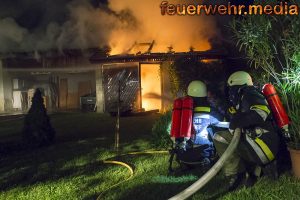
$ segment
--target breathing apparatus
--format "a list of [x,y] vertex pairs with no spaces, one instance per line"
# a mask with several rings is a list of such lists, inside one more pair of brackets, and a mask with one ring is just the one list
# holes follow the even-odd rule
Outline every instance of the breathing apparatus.
[[[290,135],[288,129],[290,122],[289,118],[285,109],[277,93],[275,88],[272,84],[268,83],[263,86],[262,92],[267,101],[270,108],[272,112],[272,114],[277,126],[281,129],[284,136],[286,140],[290,140]],[[253,82],[251,77],[247,72],[241,71],[237,71],[230,76],[227,83],[229,88],[229,98],[233,105],[237,105],[238,103],[238,99],[240,98],[241,90],[245,87],[249,86],[253,86]]]

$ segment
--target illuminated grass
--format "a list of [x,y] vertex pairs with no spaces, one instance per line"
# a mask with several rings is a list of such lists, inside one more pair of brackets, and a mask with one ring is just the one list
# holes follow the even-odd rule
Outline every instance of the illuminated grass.
[[[167,199],[189,186],[203,174],[197,169],[185,172],[168,175],[168,155],[163,154],[151,155],[132,155],[117,157],[113,149],[114,119],[108,116],[91,113],[89,114],[61,114],[52,116],[53,125],[56,129],[58,138],[55,145],[37,150],[20,152],[16,151],[8,155],[0,155],[0,199],[22,200],[59,199],[95,199],[102,193],[101,199],[156,199],[160,200]],[[211,182],[190,199],[217,199],[231,200],[236,199],[240,200],[249,199],[299,199],[300,193],[300,182],[292,178],[288,174],[281,177],[279,181],[273,182],[263,178],[253,187],[249,189],[242,189],[230,194],[223,194],[226,186],[224,178],[220,175],[214,178]],[[133,151],[140,151],[151,148],[151,126],[158,116],[154,116],[121,118],[121,154]],[[113,187],[112,186],[124,180],[130,175],[125,167],[108,164],[104,165],[102,161],[109,158],[119,160],[127,163],[134,168],[134,177],[128,181]],[[14,139],[18,137],[19,126],[20,122],[16,122],[15,128],[10,130]],[[0,138],[4,129],[0,125]],[[11,122],[11,127],[15,124]],[[6,134],[2,134],[8,139]]]

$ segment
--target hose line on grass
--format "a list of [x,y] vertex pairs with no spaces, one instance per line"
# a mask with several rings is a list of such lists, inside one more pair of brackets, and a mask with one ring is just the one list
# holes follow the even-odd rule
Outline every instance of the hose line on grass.
[[129,176],[130,179],[132,177],[134,172],[133,171],[132,167],[131,167],[127,164],[123,162],[117,161],[103,161],[104,164],[113,164],[120,165],[125,167],[129,170],[130,174],[130,178]]
[[170,198],[169,200],[182,200],[186,199],[202,188],[207,183],[220,171],[224,164],[224,163],[228,158],[235,150],[239,142],[241,133],[241,128],[236,128],[238,129],[235,129],[233,137],[228,147],[224,153],[220,158],[209,171],[204,174],[200,179],[184,190],[176,195]]
[[[113,185],[101,192],[99,196],[98,196],[96,200],[100,200],[100,199],[105,192],[125,182],[129,180],[134,176],[134,172],[132,167],[128,164],[124,162],[113,160],[107,160],[103,161],[103,164],[110,164],[119,165],[127,168],[130,174],[129,177],[124,180],[117,183]],[[169,151],[160,151],[148,150],[150,151],[133,152],[122,154],[118,156],[134,155],[149,154],[162,154],[169,153]]]
[[98,196],[96,200],[100,200],[100,197],[107,191],[127,181],[131,179],[133,176],[134,175],[133,168],[127,164],[123,162],[117,161],[103,161],[104,164],[111,164],[120,165],[126,167],[129,171],[130,173],[129,177],[124,180],[113,185],[101,192],[99,196]]

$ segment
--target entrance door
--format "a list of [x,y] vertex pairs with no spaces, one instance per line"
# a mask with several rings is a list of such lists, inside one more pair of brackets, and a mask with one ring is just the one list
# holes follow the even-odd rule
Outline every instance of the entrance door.
[[149,110],[153,110],[157,109],[161,110],[162,104],[161,93],[161,82],[160,69],[160,65],[158,64],[141,64],[140,70],[141,76],[141,87],[142,105],[142,109],[143,107],[146,111]]

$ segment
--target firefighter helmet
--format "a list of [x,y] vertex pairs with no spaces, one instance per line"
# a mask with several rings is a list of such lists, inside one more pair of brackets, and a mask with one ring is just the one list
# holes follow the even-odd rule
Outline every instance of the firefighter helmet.
[[197,80],[190,82],[188,88],[188,95],[192,97],[206,97],[207,95],[207,89],[206,84],[201,81]]
[[228,84],[228,86],[238,86],[245,85],[252,86],[253,84],[252,78],[251,77],[247,72],[243,71],[237,71],[230,75],[230,77],[229,77],[227,82]]

